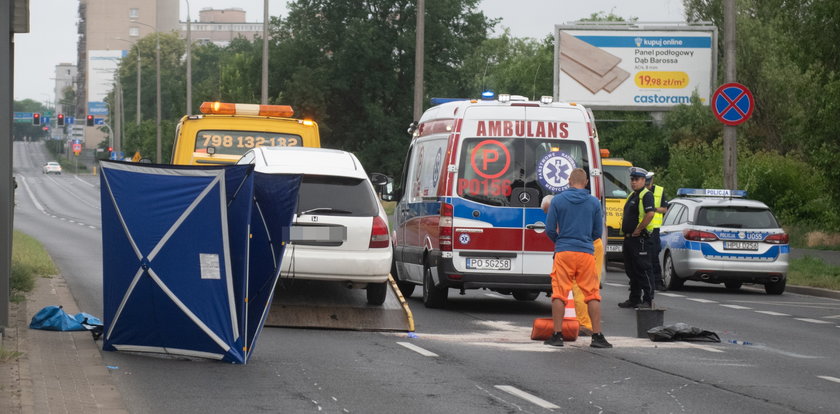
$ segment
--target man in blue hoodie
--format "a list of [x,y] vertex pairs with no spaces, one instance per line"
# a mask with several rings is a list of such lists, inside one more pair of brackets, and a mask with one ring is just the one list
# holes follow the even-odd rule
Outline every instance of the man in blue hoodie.
[[603,226],[603,217],[600,202],[585,189],[588,181],[587,173],[583,169],[577,168],[571,172],[569,180],[570,188],[558,194],[553,198],[549,207],[546,223],[546,234],[555,244],[554,262],[551,275],[552,285],[552,313],[554,325],[554,335],[543,343],[554,346],[563,346],[562,331],[562,321],[565,311],[565,302],[575,281],[583,293],[592,325],[592,336],[591,347],[600,348],[612,348],[601,332],[601,313],[599,285],[595,263],[593,241],[601,237]]

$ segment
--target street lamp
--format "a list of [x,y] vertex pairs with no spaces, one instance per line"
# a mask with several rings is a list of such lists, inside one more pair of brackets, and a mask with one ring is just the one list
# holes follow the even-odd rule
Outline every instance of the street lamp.
[[130,22],[151,28],[155,31],[156,41],[156,163],[160,164],[162,162],[161,133],[161,91],[160,68],[160,34],[156,27],[134,20]]
[[191,39],[191,24],[189,0],[185,0],[187,7],[187,22],[186,55],[186,115],[192,115],[191,106],[192,101],[191,58],[191,48],[192,44]]

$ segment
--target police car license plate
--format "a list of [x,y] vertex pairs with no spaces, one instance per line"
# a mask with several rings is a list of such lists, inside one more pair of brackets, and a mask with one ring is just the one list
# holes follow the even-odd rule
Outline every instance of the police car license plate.
[[511,270],[511,259],[483,258],[466,258],[466,268],[472,270]]
[[606,248],[606,251],[609,252],[622,252],[622,245],[620,244],[608,244]]
[[724,241],[724,249],[729,250],[758,250],[758,242],[733,241]]

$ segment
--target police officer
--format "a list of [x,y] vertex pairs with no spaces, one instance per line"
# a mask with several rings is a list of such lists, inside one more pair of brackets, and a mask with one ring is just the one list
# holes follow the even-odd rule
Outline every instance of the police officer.
[[631,187],[633,191],[627,198],[624,209],[621,229],[624,236],[622,253],[624,258],[625,271],[630,281],[630,295],[627,301],[619,303],[618,306],[624,308],[651,308],[653,299],[655,282],[652,278],[650,253],[652,249],[650,233],[653,229],[651,222],[655,212],[653,194],[645,186],[647,170],[637,167],[630,167]]
[[646,188],[653,193],[655,210],[653,218],[651,222],[653,229],[651,233],[651,242],[652,250],[648,253],[651,260],[651,268],[652,276],[655,282],[655,286],[657,290],[665,290],[666,288],[662,275],[659,254],[661,248],[660,239],[660,228],[662,225],[664,213],[667,211],[668,203],[663,197],[664,187],[653,184],[653,178],[655,173],[649,171],[646,176]]

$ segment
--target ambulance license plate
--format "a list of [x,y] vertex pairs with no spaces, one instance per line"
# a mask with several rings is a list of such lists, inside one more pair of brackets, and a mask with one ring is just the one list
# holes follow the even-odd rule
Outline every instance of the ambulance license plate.
[[723,246],[725,250],[758,250],[758,242],[733,241],[724,241],[724,246]]
[[466,258],[466,268],[470,270],[511,270],[511,259],[483,258]]

